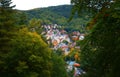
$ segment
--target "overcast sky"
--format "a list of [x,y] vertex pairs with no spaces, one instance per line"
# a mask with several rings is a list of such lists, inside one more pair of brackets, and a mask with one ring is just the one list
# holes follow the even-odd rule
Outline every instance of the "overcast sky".
[[27,10],[35,8],[44,7],[53,6],[66,4],[70,4],[70,0],[12,0],[13,4],[17,5],[16,6],[15,8],[21,10]]

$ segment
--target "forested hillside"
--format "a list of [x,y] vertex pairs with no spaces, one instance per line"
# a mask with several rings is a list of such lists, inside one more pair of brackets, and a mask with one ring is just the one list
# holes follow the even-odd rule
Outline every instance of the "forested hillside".
[[29,20],[33,18],[41,19],[42,20],[42,24],[58,24],[65,27],[66,30],[70,31],[75,30],[79,30],[80,32],[84,32],[83,29],[92,16],[91,16],[90,12],[89,14],[85,12],[84,12],[79,18],[76,14],[70,22],[68,22],[68,21],[70,17],[71,13],[72,5],[63,5],[59,6],[55,6],[44,8],[38,8],[26,11],[22,11],[27,15],[27,19]]

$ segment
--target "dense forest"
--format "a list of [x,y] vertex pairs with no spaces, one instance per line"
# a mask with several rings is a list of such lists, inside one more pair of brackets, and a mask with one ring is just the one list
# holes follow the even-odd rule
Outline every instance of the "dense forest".
[[62,26],[68,31],[72,31],[77,30],[81,32],[85,32],[85,31],[84,29],[87,23],[91,18],[92,17],[92,13],[84,12],[83,10],[83,12],[80,16],[82,17],[78,17],[76,13],[70,22],[67,21],[69,21],[72,14],[71,15],[72,5],[61,5],[59,6],[53,6],[45,8],[38,8],[26,11],[22,11],[22,14],[23,12],[26,16],[28,21],[29,20],[33,18],[40,19],[42,22],[42,24],[58,24]]

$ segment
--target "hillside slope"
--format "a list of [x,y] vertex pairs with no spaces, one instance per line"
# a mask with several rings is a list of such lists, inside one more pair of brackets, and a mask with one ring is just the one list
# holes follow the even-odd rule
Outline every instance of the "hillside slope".
[[23,12],[27,15],[28,19],[29,20],[33,18],[41,19],[43,23],[41,24],[58,24],[63,26],[68,30],[70,31],[75,30],[80,30],[78,31],[83,32],[83,28],[90,19],[90,16],[88,14],[90,13],[83,13],[83,16],[81,13],[81,17],[77,17],[77,15],[75,15],[71,22],[68,22],[71,12],[71,10],[72,6],[70,5],[62,5],[58,6],[54,6],[45,8],[38,8],[26,11]]

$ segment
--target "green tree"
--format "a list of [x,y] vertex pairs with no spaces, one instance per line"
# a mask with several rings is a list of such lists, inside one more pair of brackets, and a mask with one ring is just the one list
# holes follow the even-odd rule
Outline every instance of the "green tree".
[[[10,6],[11,2],[10,0],[0,0],[0,52],[8,52],[10,48],[10,44],[9,43],[10,39],[14,34],[9,30],[13,29],[14,23],[15,23],[14,20],[15,20],[14,17],[11,16],[14,14],[14,11],[11,9],[15,6]],[[13,31],[14,33],[14,30]]]
[[[28,19],[26,18],[28,18],[26,14],[27,13],[25,13],[21,11],[16,10],[16,14],[14,16],[16,20],[17,23],[15,24],[20,25],[21,28],[21,24],[22,25],[28,24]],[[19,27],[19,26],[18,25],[18,27]]]
[[65,63],[62,58],[62,57],[59,56],[54,53],[52,53],[52,60],[53,66],[52,64],[53,69],[52,67],[52,73],[51,77],[67,77],[67,73],[65,67]]
[[71,0],[71,4],[73,5],[71,15],[72,13],[71,17],[73,17],[76,12],[80,17],[81,15],[81,13],[86,12],[91,12],[96,14],[100,11],[102,10],[100,9],[106,8],[110,8],[110,5],[115,1],[113,0]]
[[42,23],[41,25],[42,21],[40,19],[36,19],[34,18],[30,20],[29,23],[29,27],[28,25],[29,29],[33,32],[36,32],[40,34],[42,31]]
[[0,0],[0,27],[1,29],[5,29],[8,30],[9,29],[10,30],[12,28],[14,21],[15,20],[13,16],[14,12],[12,9],[12,8],[16,6],[10,6],[11,2],[12,4],[11,0]]
[[[119,0],[115,0],[115,2],[113,3],[104,0],[101,0],[101,1],[97,3],[99,3],[103,1],[103,3],[100,10],[99,11],[95,16],[92,22],[95,24],[88,24],[91,25],[87,27],[91,27],[92,25],[92,28],[90,32],[83,42],[81,42],[82,46],[81,44],[81,65],[86,69],[87,73],[86,72],[85,77],[118,77],[120,76],[119,73],[119,67],[120,69],[119,61],[118,61],[120,58],[120,51],[119,53],[120,44],[117,42],[120,42],[120,36],[119,32],[120,26],[119,27],[120,21],[120,15],[119,17],[120,12],[119,10],[120,2]],[[84,2],[84,1],[80,0],[74,4],[79,7],[78,7],[77,11],[80,11],[79,8],[81,6],[77,5],[83,2]],[[94,3],[99,0],[95,0],[92,6],[96,5]],[[89,0],[88,2],[91,1],[93,0]],[[93,6],[92,9],[93,10],[94,10]],[[81,7],[83,10],[84,8]],[[85,1],[86,2],[88,1],[86,0]]]
[[30,32],[26,29],[28,28],[22,28],[24,29],[20,29],[17,33],[15,37],[11,40],[11,43],[12,47],[11,52],[8,53],[4,59],[3,57],[4,61],[4,67],[1,71],[0,73],[1,73],[0,75],[3,77],[51,77],[51,61],[50,62],[51,58],[51,51],[48,47],[46,43],[41,39],[40,35],[39,35],[35,32]]
[[[14,15],[14,11],[12,8],[15,6],[10,6],[11,2],[11,0],[0,0],[0,77],[51,77],[54,75],[56,76],[57,77],[56,74],[56,73],[60,75],[60,76],[65,77],[66,75],[66,72],[64,66],[63,60],[60,58],[55,59],[57,58],[51,56],[51,51],[48,47],[46,43],[43,41],[41,37],[38,33],[39,33],[41,28],[41,24],[40,20],[34,19],[31,20],[29,24],[30,25],[27,29],[25,25],[22,29],[16,28],[16,24],[19,25],[23,25],[25,21],[17,20],[21,22],[20,23],[16,23],[13,17],[17,15]],[[59,67],[59,71],[61,72],[56,72],[57,67],[53,65],[55,65],[59,66],[63,66],[61,67],[63,68]],[[35,28],[35,31],[30,31],[31,28]],[[60,60],[60,63],[57,64],[56,62],[58,62],[57,60]],[[61,74],[61,76],[60,73],[65,73],[65,74]],[[54,70],[54,73],[53,72],[52,70]]]
[[[14,17],[14,10],[12,8],[15,6],[10,6],[11,2],[11,0],[0,0],[0,76],[3,77],[51,77],[51,51],[47,46],[47,45],[36,32],[30,32],[25,28],[19,30],[18,28],[16,31],[16,25]],[[17,31],[18,30],[20,31]]]

